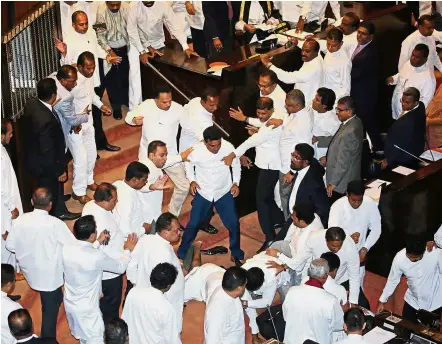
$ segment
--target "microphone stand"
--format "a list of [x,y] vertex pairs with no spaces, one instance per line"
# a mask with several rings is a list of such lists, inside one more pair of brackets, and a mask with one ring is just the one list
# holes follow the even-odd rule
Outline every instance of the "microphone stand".
[[420,158],[414,155],[400,147],[396,145],[394,145],[394,147],[402,151],[411,156],[420,161],[426,166],[430,165],[428,164],[430,163],[426,162]]
[[271,321],[276,337],[277,341],[280,342],[279,338],[273,318],[271,311],[271,309],[269,305],[267,305],[267,309],[269,312],[270,318],[269,318]]

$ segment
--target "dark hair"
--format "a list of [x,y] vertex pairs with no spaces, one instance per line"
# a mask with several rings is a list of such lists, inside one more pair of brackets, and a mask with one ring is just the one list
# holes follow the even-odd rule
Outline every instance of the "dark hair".
[[222,137],[220,130],[214,126],[209,126],[211,127],[206,128],[203,133],[203,137],[205,142],[217,140],[220,140]]
[[274,71],[267,69],[265,70],[264,70],[259,74],[259,78],[263,77],[269,77],[272,85],[276,84],[278,81],[278,79],[276,73]]
[[415,46],[414,50],[421,52],[424,54],[424,58],[428,58],[429,54],[429,48],[426,44],[420,43]]
[[403,93],[403,95],[413,97],[414,101],[417,102],[420,100],[420,92],[417,88],[413,87],[408,87]]
[[208,97],[219,97],[219,93],[215,88],[211,87],[206,87],[203,91],[201,97],[201,99],[205,102],[206,102]]
[[157,140],[153,140],[155,141],[151,141],[148,146],[148,156],[151,153],[155,153],[158,147],[166,147],[166,143],[162,142],[164,141]]
[[326,110],[330,111],[331,110],[332,110],[336,101],[336,96],[334,91],[330,89],[323,87],[322,87],[317,90],[317,94],[321,97],[321,104],[326,106]]
[[406,238],[406,253],[414,255],[419,256],[423,255],[426,249],[426,241],[424,235],[420,234],[408,234]]
[[71,65],[62,65],[58,70],[56,76],[58,80],[67,79],[70,77],[70,74],[77,74],[77,69]]
[[104,340],[106,344],[125,344],[128,337],[128,327],[126,323],[122,318],[116,318],[109,321],[105,326],[104,336]]
[[305,40],[304,45],[305,43],[312,44],[313,46],[313,51],[317,53],[319,52],[320,48],[320,46],[317,40],[310,38],[309,38]]
[[169,212],[164,212],[166,213],[161,214],[156,221],[155,226],[155,230],[158,234],[159,233],[164,230],[170,231],[169,230],[173,220],[177,220],[178,222],[178,218],[173,214]]
[[331,227],[326,230],[326,232],[325,237],[327,242],[332,241],[340,241],[344,242],[346,235],[345,231],[342,228],[338,227]]
[[107,182],[104,182],[99,185],[98,186],[94,194],[94,199],[96,202],[109,201],[112,199],[112,191],[118,192],[115,186]]
[[143,178],[149,175],[150,172],[147,166],[137,161],[132,161],[127,167],[125,175],[125,181],[129,181],[134,178],[139,179]]
[[434,22],[435,20],[434,16],[430,15],[423,15],[417,20],[418,26],[420,26],[424,25],[425,21]]
[[344,315],[344,321],[347,327],[347,332],[351,332],[362,331],[364,326],[365,320],[365,316],[363,311],[359,308],[354,307],[348,310]]
[[76,23],[77,17],[82,14],[86,16],[87,18],[87,16],[86,12],[79,10],[80,11],[75,11],[72,15],[71,17],[72,23]]
[[314,150],[309,144],[305,143],[300,143],[295,146],[295,152],[296,150],[299,154],[302,160],[307,160],[310,164],[314,157]]
[[369,22],[363,22],[358,26],[365,28],[368,32],[371,35],[375,34],[375,25],[373,23]]
[[356,109],[355,103],[353,99],[349,96],[344,96],[338,100],[338,104],[344,105],[349,109],[351,110],[353,114],[355,113]]
[[[77,60],[77,66],[81,66],[83,67],[86,60],[93,61],[95,62],[95,58],[93,54],[94,53],[92,53],[88,51],[83,51],[79,56]],[[97,66],[96,67],[97,69]]]
[[293,211],[296,212],[296,216],[299,220],[303,220],[305,222],[309,225],[314,221],[315,217],[314,207],[310,204],[305,204],[301,203],[293,206]]
[[175,281],[177,277],[178,273],[177,268],[169,263],[161,263],[157,265],[152,271],[150,277],[150,282],[152,286],[157,289],[162,290],[169,288]]
[[228,291],[232,291],[241,286],[245,285],[247,282],[247,273],[245,269],[238,267],[234,266],[229,268],[225,271],[225,272],[223,276],[222,283],[222,287],[223,289]]
[[340,260],[339,256],[332,252],[326,252],[322,254],[320,258],[327,260],[329,267],[329,271],[333,271],[339,269],[340,265]]
[[256,104],[256,109],[259,110],[271,110],[274,108],[274,104],[272,99],[268,97],[259,97]]
[[8,125],[11,125],[12,127],[12,121],[9,119],[1,119],[1,135],[6,135],[8,131]]
[[34,208],[40,209],[49,206],[52,201],[52,195],[50,191],[47,188],[43,187],[38,187],[33,191],[32,195],[32,199]]
[[23,308],[21,308],[11,312],[8,316],[8,322],[9,328],[13,336],[17,338],[21,338],[26,337],[33,334],[33,324],[31,316],[28,310]]
[[334,41],[341,42],[343,41],[343,33],[340,29],[334,28],[329,31],[328,32],[326,37],[328,38],[326,39],[330,39]]
[[349,181],[347,188],[347,193],[349,194],[360,195],[364,195],[365,191],[365,189],[364,182],[361,180],[354,180],[350,182]]
[[11,283],[15,281],[15,271],[14,267],[10,264],[1,264],[1,287],[3,288],[6,284]]
[[172,91],[172,89],[166,84],[157,84],[159,85],[155,85],[153,92],[153,96],[156,100],[158,98],[161,93],[171,93]]
[[37,84],[37,95],[40,100],[45,102],[50,100],[52,96],[57,94],[57,88],[55,80],[51,78],[45,78],[40,80]]
[[97,228],[95,220],[93,215],[85,215],[76,220],[74,224],[73,231],[75,236],[77,240],[85,241],[88,240],[91,235],[92,234],[96,232],[96,228]]
[[264,273],[261,268],[255,267],[253,267],[248,270],[247,269],[246,276],[247,282],[246,287],[248,291],[253,292],[261,288],[264,282],[265,277]]
[[358,15],[356,13],[352,12],[349,12],[344,15],[352,20],[352,27],[357,28],[359,27],[360,23],[360,19]]

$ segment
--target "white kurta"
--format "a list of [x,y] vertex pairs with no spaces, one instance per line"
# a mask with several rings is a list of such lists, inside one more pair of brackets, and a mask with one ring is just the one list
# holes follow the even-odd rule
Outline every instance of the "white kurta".
[[366,343],[369,344],[369,342],[364,340],[364,337],[360,335],[356,334],[349,334],[346,339],[340,341],[335,344],[362,344]]
[[324,58],[324,87],[331,89],[335,92],[336,98],[336,102],[343,97],[350,95],[351,83],[351,70],[352,66],[350,58],[345,49],[341,49],[333,53],[327,52]]
[[[338,118],[334,109],[331,110],[324,113],[319,113],[312,109],[313,116],[314,120],[313,129],[313,135],[317,137],[333,137],[339,128],[341,124]],[[315,157],[319,160],[321,157],[326,156],[328,148],[326,147],[318,147],[318,142],[315,145]]]
[[211,263],[207,263],[197,267],[193,268],[190,273],[185,276],[185,280],[184,301],[187,302],[191,300],[195,300],[203,302],[207,302],[208,299],[213,291],[213,286],[217,287],[221,285],[225,269],[217,265]]
[[355,50],[359,43],[358,44],[357,37],[357,30],[352,33],[348,35],[344,35],[343,38],[343,44],[342,48],[347,52],[347,54],[350,58],[352,57]]
[[15,344],[17,341],[12,335],[9,328],[8,321],[8,317],[11,312],[18,309],[23,308],[20,304],[10,299],[5,292],[1,291],[1,344]]
[[180,334],[182,327],[182,317],[184,298],[184,277],[180,263],[174,251],[173,246],[159,235],[144,235],[138,242],[132,254],[132,258],[127,270],[127,276],[130,281],[137,286],[142,287],[150,287],[150,275],[153,269],[160,263],[169,263],[175,266],[178,271],[178,275],[176,281],[165,295],[171,303],[176,311],[178,331]]
[[181,344],[180,336],[177,330],[177,322],[175,309],[164,294],[159,290],[152,287],[140,287],[138,286],[131,289],[126,299],[122,315],[122,319],[127,323],[129,332],[130,344]]

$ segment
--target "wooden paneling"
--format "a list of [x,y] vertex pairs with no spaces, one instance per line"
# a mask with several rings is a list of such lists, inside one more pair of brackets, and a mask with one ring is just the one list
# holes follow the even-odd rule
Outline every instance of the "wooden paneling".
[[36,9],[42,2],[38,1],[1,1],[2,18],[2,22],[1,27],[2,31],[2,35],[13,28],[17,24],[24,19],[31,11]]

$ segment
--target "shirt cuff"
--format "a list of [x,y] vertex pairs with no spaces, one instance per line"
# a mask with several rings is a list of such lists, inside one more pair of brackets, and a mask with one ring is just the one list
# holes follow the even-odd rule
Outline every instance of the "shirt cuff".
[[238,21],[235,25],[235,30],[244,31],[244,26],[247,24],[243,21]]

